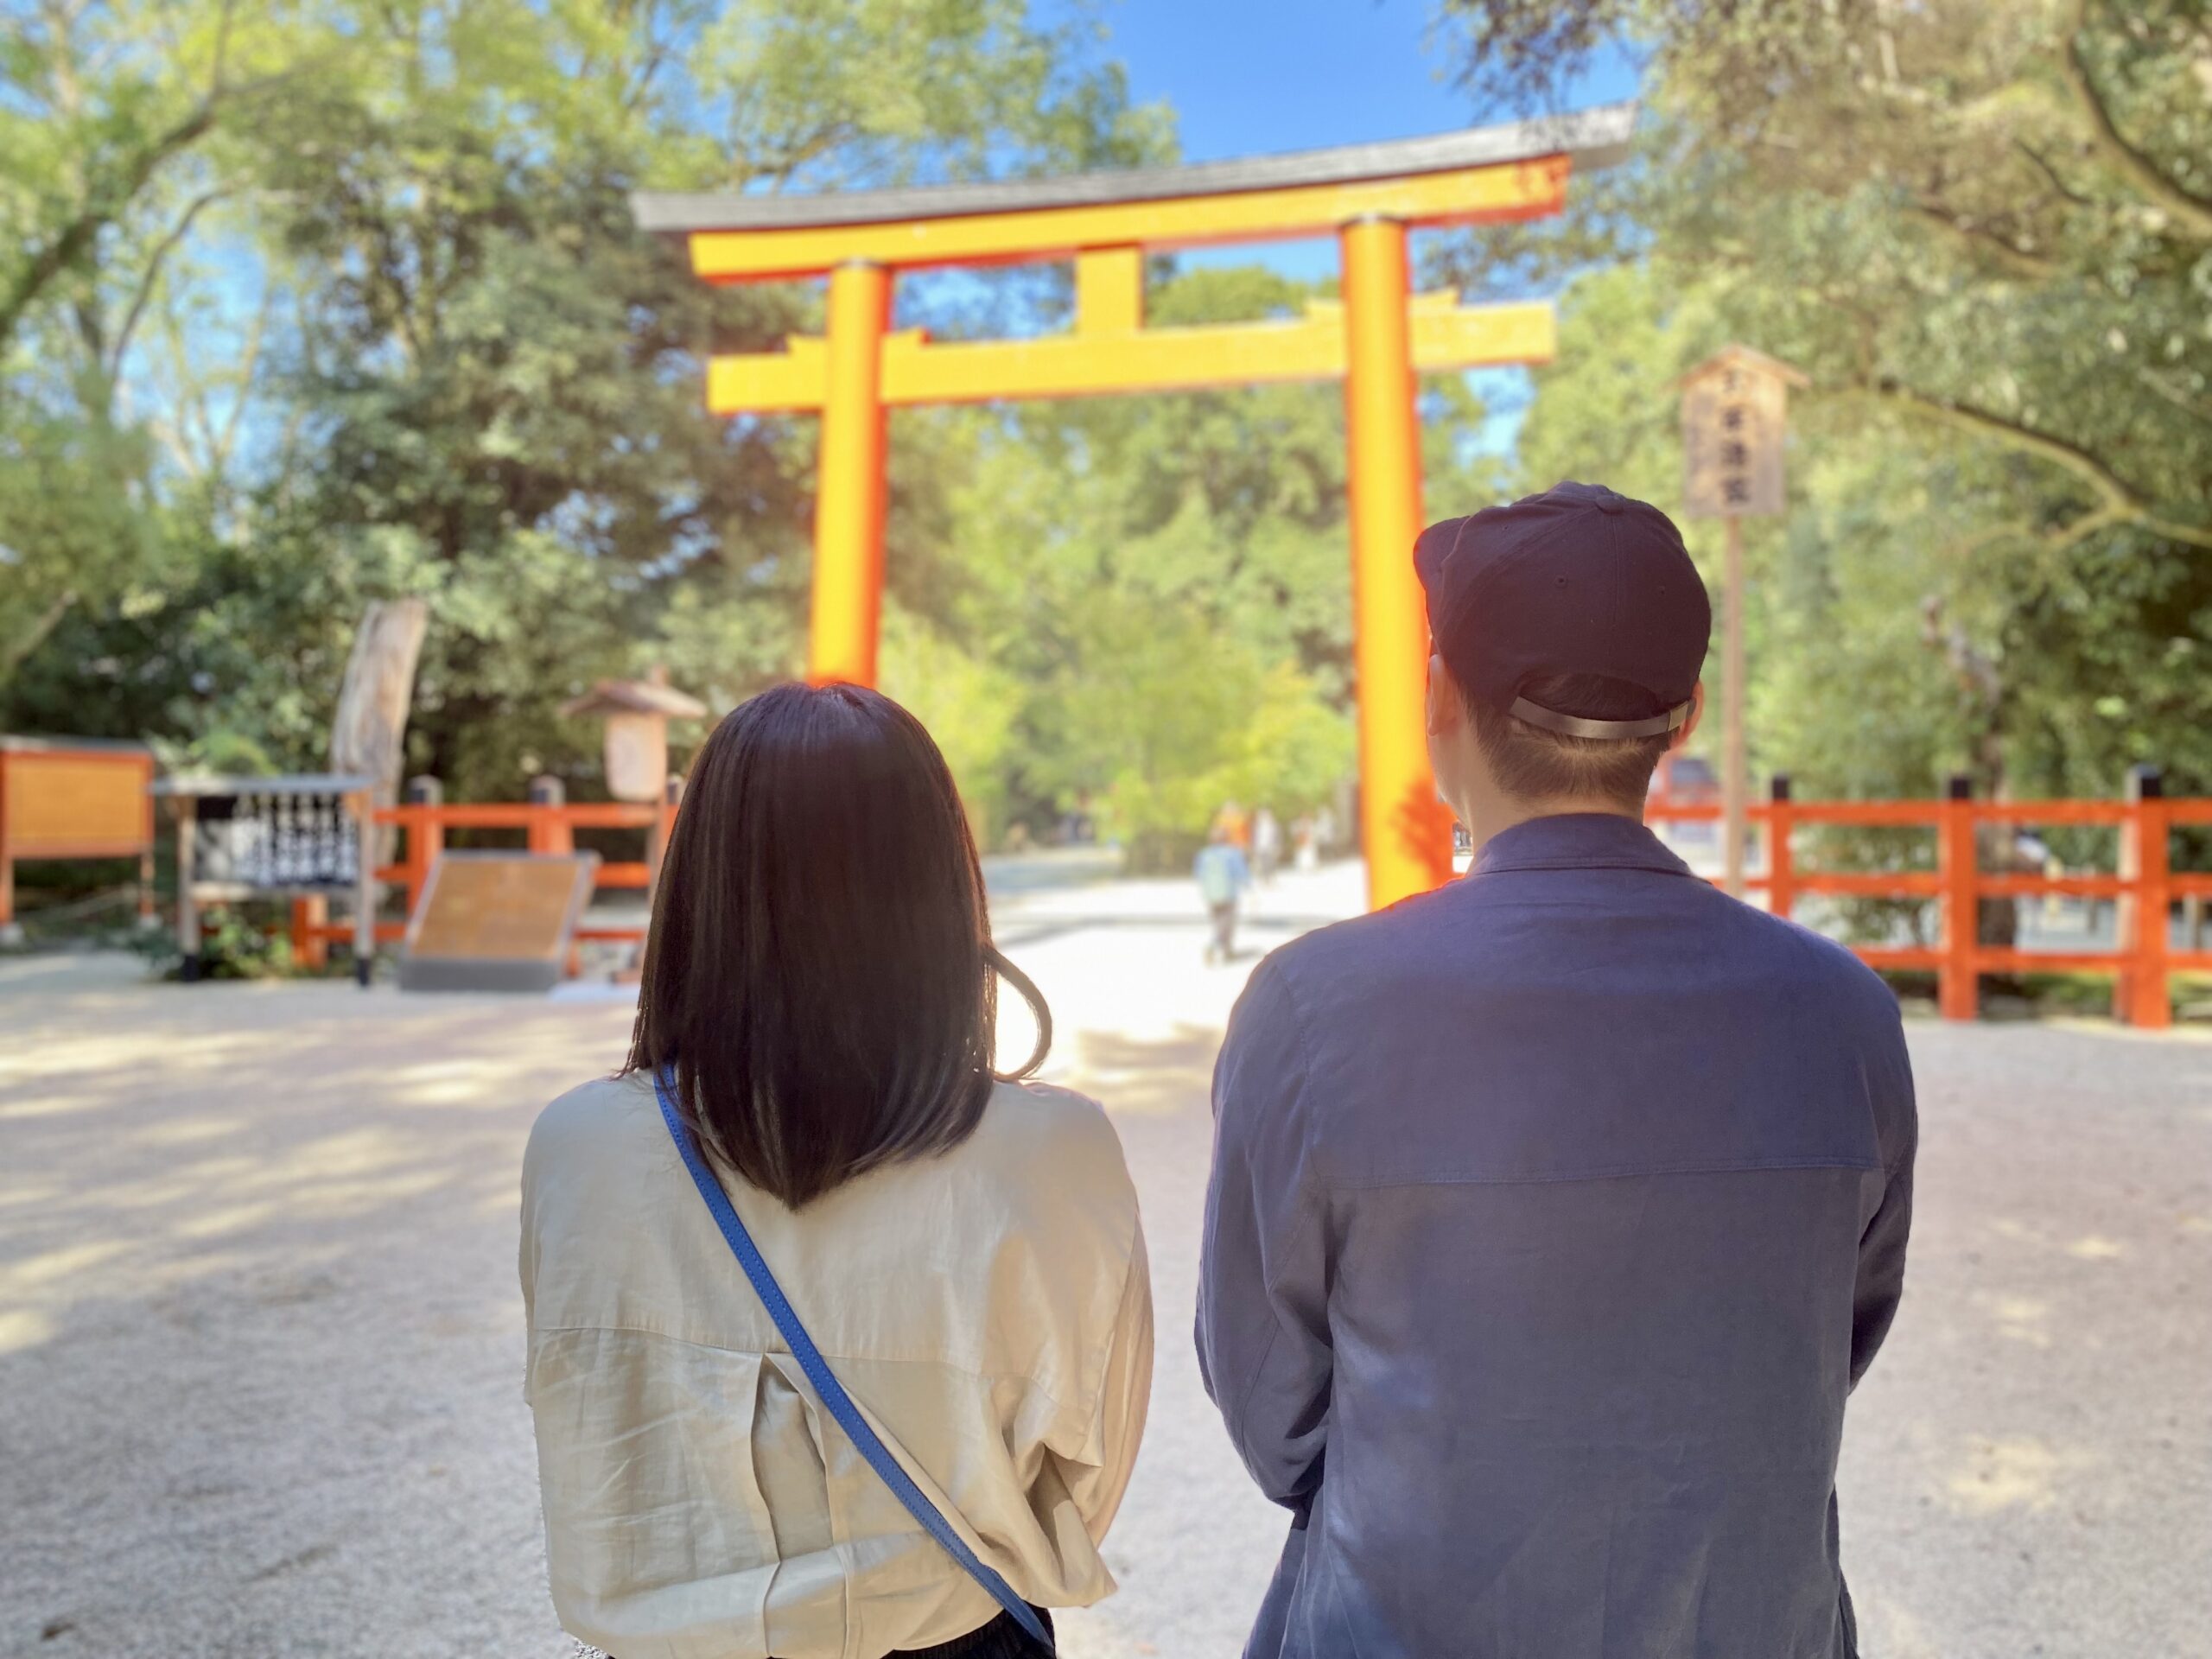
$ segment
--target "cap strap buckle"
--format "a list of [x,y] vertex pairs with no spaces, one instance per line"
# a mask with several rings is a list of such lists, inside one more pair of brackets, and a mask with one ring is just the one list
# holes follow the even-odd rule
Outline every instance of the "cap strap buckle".
[[1567,715],[1538,706],[1525,697],[1516,696],[1508,711],[1515,718],[1560,734],[1601,740],[1626,740],[1654,736],[1675,731],[1688,721],[1695,700],[1687,700],[1659,715],[1632,721],[1596,720]]

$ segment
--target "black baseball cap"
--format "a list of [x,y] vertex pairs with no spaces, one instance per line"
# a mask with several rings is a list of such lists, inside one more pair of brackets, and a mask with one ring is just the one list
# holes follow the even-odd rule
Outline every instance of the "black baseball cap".
[[[1418,537],[1414,552],[1435,646],[1465,694],[1532,724],[1572,735],[1630,740],[1675,730],[1687,721],[1710,637],[1712,613],[1707,590],[1674,523],[1656,508],[1599,486],[1567,481],[1515,502],[1432,524]],[[1529,679],[1548,675],[1598,675],[1646,690],[1664,712],[1636,720],[1591,718],[1576,710],[1547,709],[1522,695]]]

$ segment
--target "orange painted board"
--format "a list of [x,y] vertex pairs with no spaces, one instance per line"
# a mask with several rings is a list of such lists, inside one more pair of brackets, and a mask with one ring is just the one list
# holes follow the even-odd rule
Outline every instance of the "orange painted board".
[[1936,826],[1946,804],[1935,800],[1907,800],[1890,802],[1849,801],[1837,802],[1792,803],[1793,817],[1800,823],[1830,823]]
[[1939,874],[1933,872],[1845,872],[1799,870],[1794,874],[1793,883],[1800,892],[1884,897],[1931,897],[1941,892]]
[[1365,219],[1388,219],[1416,227],[1511,221],[1561,211],[1572,162],[1559,155],[1421,175],[1171,199],[1043,208],[898,221],[762,230],[694,232],[689,239],[695,274],[715,283],[785,279],[819,275],[851,262],[908,268],[949,264],[982,265],[1066,258],[1089,249],[1135,246],[1150,251],[1323,235]]
[[2114,972],[2128,968],[2131,957],[2126,952],[2050,952],[2004,949],[1978,949],[1974,953],[1975,967],[1980,973],[2003,973]]
[[2118,875],[2085,875],[2055,877],[2034,875],[1982,875],[1978,879],[1978,889],[1983,897],[2012,897],[2054,894],[2101,897],[2124,896],[2133,889],[2133,881]]
[[1975,817],[1981,821],[2039,824],[2049,823],[2121,823],[2127,818],[2130,810],[2126,803],[2086,800],[1980,801],[1974,804]]
[[[881,399],[888,406],[1121,394],[1338,378],[1347,372],[1345,334],[1341,308],[1325,308],[1296,321],[960,343],[931,343],[917,330],[889,335],[883,344]],[[1556,352],[1556,324],[1548,302],[1449,308],[1416,307],[1411,313],[1410,346],[1417,374],[1484,366],[1547,364]],[[784,352],[717,357],[708,365],[708,408],[718,415],[804,412],[822,408],[828,383],[828,353],[818,338],[796,337]]]
[[1883,947],[1853,946],[1855,955],[1870,966],[1899,970],[1933,969],[1940,968],[1943,960],[1942,953],[1933,949],[1922,947]]
[[0,758],[7,777],[0,794],[0,840],[17,859],[137,855],[152,844],[152,808],[148,789],[153,766],[150,755],[58,749],[9,752]]
[[[356,930],[353,921],[309,923],[297,930],[296,937],[351,944],[356,937]],[[403,922],[380,922],[376,925],[375,938],[379,944],[397,942],[404,938],[406,927]]]
[[526,804],[407,804],[377,809],[375,822],[411,828],[418,823],[448,829],[527,829],[541,822],[564,825],[569,829],[648,828],[654,824],[659,809],[653,804],[619,803],[587,803],[551,806]]

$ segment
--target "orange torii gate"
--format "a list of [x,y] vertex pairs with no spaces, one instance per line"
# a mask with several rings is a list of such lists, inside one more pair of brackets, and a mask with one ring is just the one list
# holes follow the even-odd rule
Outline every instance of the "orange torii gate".
[[[1436,807],[1422,733],[1427,625],[1410,551],[1422,522],[1414,377],[1421,372],[1548,360],[1554,345],[1554,314],[1547,302],[1461,308],[1453,294],[1410,294],[1407,240],[1410,228],[1519,220],[1560,212],[1573,168],[1608,165],[1625,152],[1635,111],[1627,105],[1432,137],[1179,168],[810,196],[640,194],[632,203],[641,229],[686,237],[695,272],[711,283],[828,277],[827,339],[792,337],[783,352],[713,358],[708,366],[708,404],[719,414],[820,411],[822,422],[809,668],[812,679],[874,683],[882,579],[887,409],[915,404],[1162,391],[1342,377],[1346,385],[1363,837],[1370,904],[1383,906],[1449,877],[1449,823]],[[1146,328],[1143,259],[1151,252],[1334,233],[1341,241],[1342,302],[1310,303],[1302,318],[1211,327]],[[1072,259],[1077,297],[1072,332],[1043,338],[935,344],[920,330],[889,333],[893,283],[899,270]]]

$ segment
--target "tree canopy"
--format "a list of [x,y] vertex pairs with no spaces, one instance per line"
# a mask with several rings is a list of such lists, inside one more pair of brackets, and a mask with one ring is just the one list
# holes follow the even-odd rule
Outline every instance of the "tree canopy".
[[1635,461],[1648,487],[1663,492],[1670,377],[1732,337],[1796,363],[1815,383],[1799,401],[1793,513],[1758,546],[1758,654],[1751,688],[1762,758],[1831,786],[1924,791],[1951,768],[2020,792],[2111,794],[2129,763],[2159,763],[2190,787],[2212,787],[2212,678],[2204,670],[2212,618],[2212,24],[2191,0],[1452,0],[1446,10],[1471,86],[1542,108],[1595,49],[1626,37],[1647,54],[1648,130],[1640,161],[1586,194],[1565,233],[1470,239],[1452,255],[1463,275],[1506,269],[1572,278],[1559,366],[1541,379],[1523,462],[1529,470]]
[[[1046,25],[1020,0],[0,0],[0,728],[154,738],[175,758],[251,768],[318,766],[352,627],[369,599],[419,594],[432,605],[408,755],[461,798],[512,798],[540,771],[595,791],[597,733],[556,710],[590,680],[661,664],[719,709],[800,666],[813,502],[813,422],[706,415],[701,360],[820,327],[815,285],[709,289],[628,218],[632,188],[806,190],[1148,162],[1174,156],[1173,112],[1134,104],[1094,14]],[[1423,388],[1428,502],[1439,515],[1577,475],[1677,505],[1676,377],[1729,339],[1795,362],[1815,383],[1796,400],[1789,514],[1753,527],[1751,711],[1757,760],[1821,792],[1925,793],[1960,767],[2012,791],[2110,794],[2131,762],[2212,790],[2212,30],[2192,0],[1440,0],[1438,35],[1481,111],[1554,107],[1591,53],[1629,49],[1644,60],[1645,131],[1632,164],[1576,182],[1565,220],[1427,238],[1430,276],[1482,295],[1560,293],[1562,335],[1507,457],[1479,442],[1486,413],[1459,377]],[[885,681],[938,731],[988,832],[1088,800],[1112,830],[1164,851],[1230,795],[1298,810],[1328,798],[1352,766],[1341,397],[1326,385],[1085,403],[903,411],[893,417]],[[1046,327],[1068,303],[1065,270],[904,283],[899,319],[950,334]],[[1147,306],[1164,324],[1284,315],[1325,291],[1262,270],[1156,260]]]

